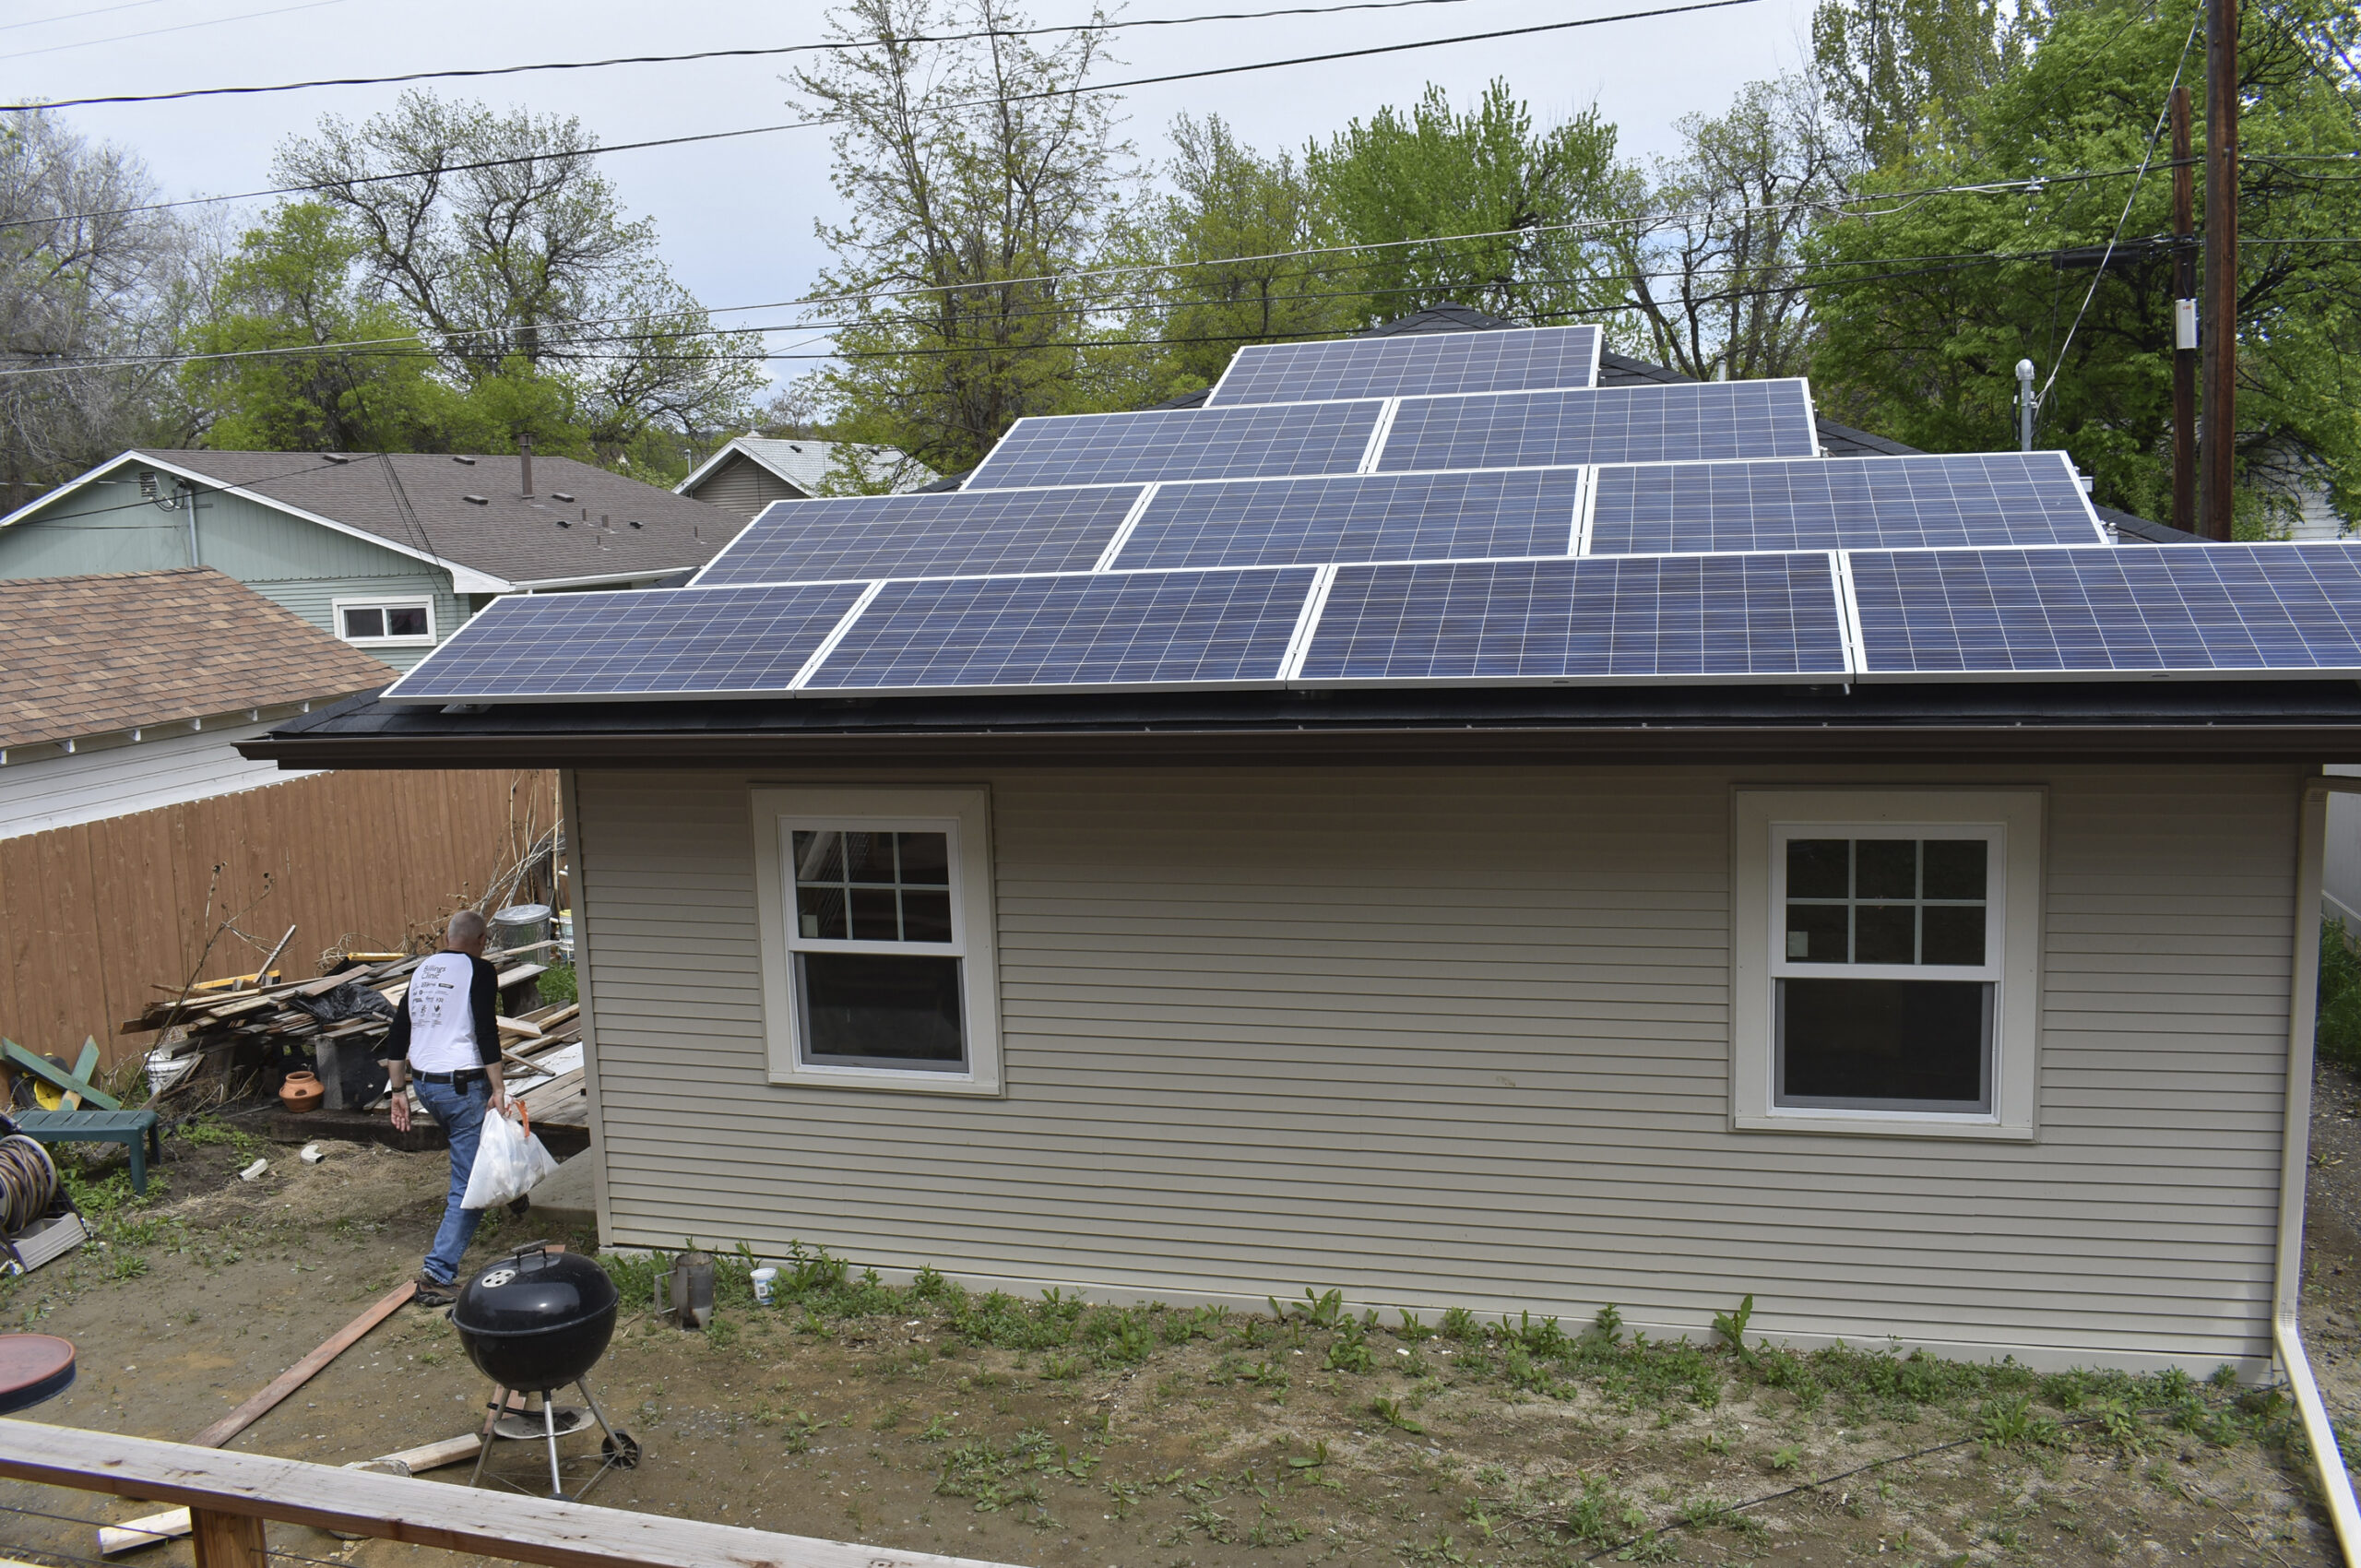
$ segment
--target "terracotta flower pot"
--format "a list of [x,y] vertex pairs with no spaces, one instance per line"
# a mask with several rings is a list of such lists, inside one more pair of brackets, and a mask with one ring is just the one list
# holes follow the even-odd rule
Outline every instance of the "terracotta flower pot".
[[288,1075],[279,1091],[284,1109],[291,1112],[309,1112],[318,1108],[324,1097],[324,1087],[313,1072],[298,1070]]

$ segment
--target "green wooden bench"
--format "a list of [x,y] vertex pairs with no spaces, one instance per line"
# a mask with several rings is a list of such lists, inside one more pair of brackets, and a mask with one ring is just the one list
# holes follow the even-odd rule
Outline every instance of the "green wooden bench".
[[63,1109],[30,1110],[9,1113],[20,1132],[44,1144],[77,1142],[120,1143],[127,1146],[135,1193],[144,1194],[149,1160],[160,1161],[160,1118],[152,1110],[127,1110],[90,1083],[101,1056],[94,1040],[87,1040],[75,1069],[66,1071],[11,1040],[0,1037],[0,1055],[10,1067],[45,1081],[66,1096]]

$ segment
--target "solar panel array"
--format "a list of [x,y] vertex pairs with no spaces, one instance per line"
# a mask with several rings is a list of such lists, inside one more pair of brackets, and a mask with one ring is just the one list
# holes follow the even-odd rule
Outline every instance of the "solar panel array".
[[1242,350],[1204,408],[1020,420],[956,491],[775,504],[682,589],[502,599],[388,689],[388,701],[421,704],[1419,683],[2060,679],[2244,675],[2361,676],[2361,547],[2331,544],[2121,548],[2111,544],[2061,453],[1821,458],[1808,386],[1801,381],[1595,386],[1597,335],[1575,328],[1383,338]]
[[1511,332],[1453,332],[1312,343],[1252,345],[1240,349],[1205,401],[1208,407],[1296,402],[1324,399],[1587,387],[1595,384],[1602,332],[1596,327],[1580,326]]

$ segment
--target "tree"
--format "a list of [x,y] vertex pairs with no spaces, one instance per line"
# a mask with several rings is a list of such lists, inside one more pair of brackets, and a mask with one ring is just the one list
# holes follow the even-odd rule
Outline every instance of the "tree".
[[[571,422],[528,432],[548,444],[579,438],[611,459],[651,430],[670,429],[687,441],[743,422],[746,398],[760,383],[758,337],[714,330],[709,315],[663,268],[649,220],[627,220],[589,153],[597,145],[575,119],[494,111],[412,91],[393,111],[357,126],[329,115],[314,137],[290,139],[274,168],[282,183],[314,189],[366,243],[361,258],[370,295],[399,303],[419,325],[454,386],[514,404],[518,418]],[[520,379],[554,384],[528,394]]]
[[[131,210],[154,201],[154,186],[143,165],[128,152],[77,137],[49,111],[11,113],[0,126],[0,473],[11,506],[28,498],[28,488],[58,482],[126,445],[155,435],[170,418],[171,370],[163,362],[193,295],[191,236],[166,213]],[[147,362],[107,367],[84,362],[126,358]]]
[[[2052,386],[2041,409],[2040,440],[2064,448],[2096,477],[2097,499],[2153,517],[2164,513],[2169,491],[2171,314],[2167,247],[2144,241],[2168,231],[2169,177],[2156,167],[2135,188],[2128,172],[2141,164],[2193,19],[2193,0],[2096,0],[2058,12],[2023,65],[1973,104],[1974,137],[1878,173],[1899,188],[2035,180],[2030,189],[1896,199],[1822,228],[1811,242],[1822,340],[1813,366],[1821,408],[1922,447],[1956,451],[2013,445],[2013,365],[2027,357]],[[2251,26],[2242,46],[2242,262],[2239,279],[2237,445],[2248,518],[2286,500],[2284,475],[2300,471],[2325,481],[2348,517],[2361,501],[2361,431],[2354,417],[2361,350],[2353,301],[2361,297],[2361,258],[2337,239],[2361,232],[2361,189],[2346,172],[2361,143],[2350,78],[2328,72],[2296,27]],[[2320,0],[2291,0],[2291,14],[2354,52],[2355,15]],[[2094,266],[2123,216],[2124,247],[2094,279]],[[2199,75],[2193,50],[2183,80]]]
[[[1074,346],[1092,325],[1087,295],[1062,280],[1099,255],[1122,202],[1129,147],[1117,139],[1108,101],[1073,93],[1101,58],[1102,32],[1078,30],[1050,49],[1015,35],[1027,19],[1003,0],[856,0],[830,15],[831,33],[845,43],[791,79],[814,111],[837,118],[831,180],[852,217],[816,229],[836,259],[817,281],[814,318],[852,322],[836,332],[840,360],[809,378],[809,393],[833,410],[839,437],[896,445],[944,471],[970,466],[1016,418],[1077,407],[1089,363]],[[985,34],[951,42],[923,42],[945,34]]]
[[1811,21],[1815,67],[1833,114],[1850,127],[1854,155],[1869,164],[1895,164],[1924,138],[1952,139],[1975,135],[1975,113],[1982,99],[2022,64],[2045,10],[2036,5],[2005,7],[1997,0],[1821,0]]
[[1686,146],[1680,157],[1656,163],[1647,223],[1626,229],[1625,265],[1634,304],[1655,357],[1697,379],[1750,379],[1804,374],[1809,365],[1811,329],[1802,244],[1843,194],[1849,165],[1831,131],[1817,86],[1809,77],[1793,75],[1746,86],[1728,113],[1719,117],[1687,116],[1678,125]]
[[[1362,323],[1376,323],[1431,305],[1456,303],[1536,322],[1594,315],[1618,307],[1624,300],[1608,237],[1612,221],[1631,216],[1632,193],[1614,164],[1615,128],[1594,109],[1542,133],[1535,132],[1530,108],[1496,79],[1468,111],[1455,111],[1442,89],[1432,84],[1406,113],[1389,106],[1306,152],[1306,168],[1338,242],[1386,247],[1362,254],[1347,274],[1361,295],[1356,313]],[[1479,232],[1490,237],[1428,244],[1436,236]]]

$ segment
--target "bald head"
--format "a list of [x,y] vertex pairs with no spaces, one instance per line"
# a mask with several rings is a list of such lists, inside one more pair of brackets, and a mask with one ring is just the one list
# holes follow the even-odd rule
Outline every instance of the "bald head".
[[482,914],[473,909],[462,909],[452,916],[446,925],[445,946],[447,950],[465,952],[481,956],[488,932],[488,921]]

